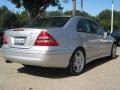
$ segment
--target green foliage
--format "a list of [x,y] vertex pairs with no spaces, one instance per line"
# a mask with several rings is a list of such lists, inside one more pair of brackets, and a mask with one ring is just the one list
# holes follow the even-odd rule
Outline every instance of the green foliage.
[[[26,10],[21,12],[21,13],[16,12],[18,13],[16,13],[9,10],[8,9],[7,7],[3,6],[4,7],[0,7],[0,27],[3,28],[17,28],[25,26],[28,22],[29,18],[28,19],[28,14]],[[76,12],[77,17],[78,16],[85,16],[91,18],[97,22],[99,22],[99,24],[103,27],[108,30],[110,30],[111,26],[111,11],[109,10],[104,10],[98,14],[98,15],[94,17],[85,12],[80,12],[78,9]],[[72,16],[72,11],[66,11],[64,12],[60,10],[61,11],[48,11],[44,12],[42,16],[44,17],[51,16],[62,16],[67,15]],[[120,28],[120,12],[116,11],[114,11],[114,29],[116,29]]]
[[[60,11],[46,11],[43,15],[43,17],[50,16],[65,16],[63,15],[68,16],[72,16],[72,11],[71,10],[69,11],[64,11],[66,12]],[[93,17],[89,15],[89,14],[85,12],[81,12],[78,10],[76,10],[76,16],[84,16],[88,17],[93,18]]]
[[16,25],[18,24],[16,24],[17,22],[16,23],[17,18],[15,14],[13,12],[9,11],[7,7],[3,6],[1,9],[0,23],[0,26],[3,27],[11,28],[15,26]]
[[[101,25],[101,27],[102,25],[105,29],[110,30],[111,26],[111,11],[109,10],[104,10],[100,13],[99,14],[96,18],[97,20],[97,22],[98,20]],[[114,29],[120,28],[120,12],[114,11]]]
[[2,8],[0,6],[0,26],[2,26]]
[[10,12],[12,11],[8,10],[8,8],[4,6],[0,8],[0,13],[1,11],[0,16],[0,28],[12,28],[21,27],[25,25],[26,25],[28,20],[27,21],[28,17],[25,11],[24,11],[20,13]]
[[114,11],[114,29],[116,29],[120,28],[120,12]]
[[[79,10],[76,10],[76,16],[82,16],[91,17],[88,13],[84,12],[80,12]],[[69,11],[64,12],[64,15],[68,15],[72,16],[72,11],[71,10]]]
[[20,8],[21,6],[25,8],[29,13],[31,17],[32,18],[36,17],[38,14],[43,13],[44,10],[50,5],[54,6],[57,5],[60,7],[59,4],[60,6],[59,1],[60,0],[8,0],[11,2],[16,5],[17,8]]
[[19,22],[19,27],[21,27],[25,26],[28,22],[28,16],[26,11],[24,11],[20,13],[16,13],[18,24]]
[[50,11],[52,12],[48,12],[48,16],[59,16],[63,15],[62,11]]

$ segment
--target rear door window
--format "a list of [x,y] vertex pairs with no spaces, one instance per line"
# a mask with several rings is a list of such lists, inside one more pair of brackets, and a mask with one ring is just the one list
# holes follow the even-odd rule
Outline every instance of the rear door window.
[[91,20],[92,27],[94,31],[95,34],[99,34],[103,35],[104,31],[99,25],[92,21]]
[[78,23],[77,27],[77,31],[80,32],[93,33],[93,30],[89,21],[90,20],[85,19],[81,19]]
[[99,25],[94,22],[91,21],[92,26],[95,33],[100,27],[99,26]]

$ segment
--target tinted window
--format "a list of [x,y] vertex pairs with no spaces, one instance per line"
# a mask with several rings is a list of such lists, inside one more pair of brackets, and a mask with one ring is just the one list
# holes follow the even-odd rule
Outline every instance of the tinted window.
[[91,21],[94,32],[94,33],[103,35],[104,31],[99,25],[92,21]]
[[79,32],[83,32],[92,33],[92,30],[91,25],[89,21],[90,20],[85,19],[81,19],[78,23],[77,28],[78,33]]
[[38,19],[31,24],[30,24],[25,27],[29,27],[30,29],[30,27],[35,28],[40,28],[53,27],[63,27],[69,19],[69,17],[49,17],[51,18],[46,18]]
[[97,23],[92,22],[91,21],[92,25],[93,28],[95,33],[100,27],[96,24]]

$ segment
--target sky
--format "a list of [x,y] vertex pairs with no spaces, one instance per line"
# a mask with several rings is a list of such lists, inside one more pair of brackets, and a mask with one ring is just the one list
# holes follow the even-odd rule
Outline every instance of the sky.
[[[84,12],[85,11],[91,15],[95,16],[99,14],[102,10],[108,9],[112,10],[111,9],[112,0],[83,0],[84,4],[83,5]],[[7,6],[9,9],[10,10],[17,12],[24,10],[22,9],[24,8],[20,9],[17,9],[12,3],[7,0],[0,0],[0,7],[3,6]],[[60,2],[63,7],[63,11],[72,10],[72,0],[70,0],[66,3],[63,2],[63,0],[60,0]],[[120,0],[114,0],[114,10],[119,11],[120,11]],[[53,11],[58,10],[57,7],[55,7],[49,6],[47,10],[48,11]],[[76,0],[77,2],[77,9],[80,10],[81,9],[80,6],[81,5],[80,0]]]

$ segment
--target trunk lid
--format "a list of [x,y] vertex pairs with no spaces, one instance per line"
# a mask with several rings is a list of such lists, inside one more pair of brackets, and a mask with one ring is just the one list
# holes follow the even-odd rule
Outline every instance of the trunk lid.
[[9,47],[14,48],[31,48],[34,44],[36,40],[37,37],[41,31],[46,30],[44,29],[38,29],[24,28],[20,28],[18,29],[12,29],[7,31],[6,33]]

